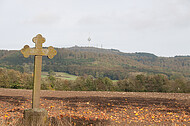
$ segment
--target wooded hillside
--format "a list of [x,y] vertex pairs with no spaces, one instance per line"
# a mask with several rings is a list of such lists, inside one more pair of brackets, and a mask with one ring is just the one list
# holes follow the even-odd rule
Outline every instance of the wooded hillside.
[[[51,60],[43,56],[43,65],[42,70],[47,71],[52,70],[56,72],[64,72],[76,75],[82,76],[86,74],[91,75],[95,77],[108,77],[114,80],[123,79],[131,75],[142,74],[163,74],[167,76],[172,79],[172,78],[183,77],[190,78],[190,56],[163,57],[159,57],[153,54],[147,53],[123,53],[118,50],[114,49],[103,49],[91,47],[80,47],[76,46],[69,48],[57,48],[57,55]],[[10,68],[13,69],[18,70],[21,72],[33,72],[33,56],[26,58],[23,57],[19,50],[10,51],[6,50],[0,50],[0,67]]]

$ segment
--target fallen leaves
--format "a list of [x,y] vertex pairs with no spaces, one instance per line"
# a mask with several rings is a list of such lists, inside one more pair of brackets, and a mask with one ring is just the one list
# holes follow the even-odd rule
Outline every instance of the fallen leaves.
[[[119,125],[126,124],[132,124],[130,125],[139,124],[146,124],[150,125],[155,124],[179,124],[190,125],[190,114],[188,110],[187,112],[187,107],[179,101],[175,101],[164,99],[161,103],[157,102],[157,99],[150,99],[146,101],[140,98],[134,97],[103,97],[99,97],[89,96],[87,91],[86,97],[75,97],[77,98],[69,97],[61,97],[63,98],[57,97],[51,98],[54,94],[52,93],[48,99],[48,97],[40,99],[40,107],[45,108],[48,112],[49,117],[55,117],[59,119],[66,118],[74,125],[79,125],[84,123],[90,125],[99,122],[114,123]],[[7,97],[3,99],[0,96],[0,116],[4,120],[10,120],[7,122],[13,121],[19,118],[23,118],[23,113],[25,109],[31,108],[31,98],[25,95],[22,96],[26,99],[24,101],[20,101],[20,99],[16,99],[13,95],[12,97]]]

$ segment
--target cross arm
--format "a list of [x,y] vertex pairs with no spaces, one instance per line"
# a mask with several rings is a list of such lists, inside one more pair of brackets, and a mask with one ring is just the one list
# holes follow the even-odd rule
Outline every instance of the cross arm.
[[27,45],[26,44],[22,50],[21,48],[21,52],[25,58],[29,57],[31,55],[48,56],[49,59],[52,59],[57,53],[57,51],[51,46],[47,48],[49,49],[43,49],[31,48]]

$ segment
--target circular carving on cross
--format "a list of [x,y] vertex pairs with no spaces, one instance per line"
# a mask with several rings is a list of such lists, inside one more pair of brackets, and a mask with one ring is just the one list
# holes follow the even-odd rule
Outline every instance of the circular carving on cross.
[[45,41],[45,38],[41,36],[43,35],[39,34],[37,36],[32,39],[32,40],[35,44],[35,47],[38,49],[42,49],[42,45]]

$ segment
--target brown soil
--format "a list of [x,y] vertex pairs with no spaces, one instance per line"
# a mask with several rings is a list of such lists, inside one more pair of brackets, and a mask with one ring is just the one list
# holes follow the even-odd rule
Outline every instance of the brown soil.
[[[139,125],[190,125],[190,94],[178,93],[158,93],[130,92],[104,92],[96,91],[98,92],[86,91],[48,91],[42,90],[40,102],[41,102],[41,108],[45,108],[52,120],[57,119],[61,120],[65,119],[73,125],[132,125],[130,126]],[[0,88],[0,115],[2,122],[1,120],[0,125],[3,121],[9,124],[13,124],[13,122],[23,117],[23,110],[31,108],[32,90],[8,89]]]

